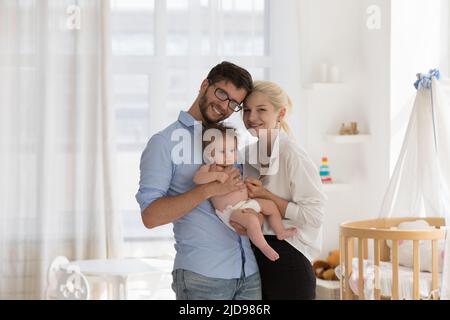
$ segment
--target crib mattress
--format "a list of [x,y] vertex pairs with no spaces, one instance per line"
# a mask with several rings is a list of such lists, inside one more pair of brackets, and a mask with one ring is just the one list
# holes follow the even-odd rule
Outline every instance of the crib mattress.
[[[408,267],[399,266],[399,299],[413,300],[413,269]],[[389,297],[392,295],[392,264],[389,262],[385,262],[381,261],[379,269],[380,279],[378,286],[381,290],[381,295]],[[364,260],[364,269],[365,299],[374,299],[375,279],[375,267],[372,260]],[[428,272],[420,272],[420,284],[419,291],[421,299],[428,299],[431,297],[432,289],[432,273]],[[358,258],[353,258],[352,265],[353,270],[349,282],[350,286],[353,292],[358,296],[358,280],[359,276],[358,267]],[[441,280],[441,274],[439,274],[439,284]]]

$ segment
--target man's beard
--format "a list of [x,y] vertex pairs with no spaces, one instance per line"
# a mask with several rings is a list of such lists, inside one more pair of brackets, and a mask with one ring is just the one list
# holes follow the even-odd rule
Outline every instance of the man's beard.
[[214,124],[224,120],[226,118],[224,117],[221,119],[217,120],[213,120],[208,116],[207,111],[209,105],[206,96],[206,94],[205,94],[200,98],[199,103],[199,108],[203,118],[207,124]]

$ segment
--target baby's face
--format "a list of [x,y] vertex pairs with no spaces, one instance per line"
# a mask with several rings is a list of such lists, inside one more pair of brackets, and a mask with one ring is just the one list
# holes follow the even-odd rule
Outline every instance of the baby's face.
[[236,146],[236,142],[234,138],[230,136],[226,136],[214,142],[214,148],[212,154],[213,159],[216,164],[223,165],[231,165],[237,162]]

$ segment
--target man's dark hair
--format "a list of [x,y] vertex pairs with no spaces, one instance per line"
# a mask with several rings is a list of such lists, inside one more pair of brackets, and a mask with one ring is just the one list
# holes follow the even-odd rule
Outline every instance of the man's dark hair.
[[224,61],[212,68],[207,77],[210,84],[214,84],[223,80],[231,82],[237,88],[246,90],[247,94],[251,92],[253,88],[253,81],[251,76],[249,72],[243,68],[236,65],[230,62]]

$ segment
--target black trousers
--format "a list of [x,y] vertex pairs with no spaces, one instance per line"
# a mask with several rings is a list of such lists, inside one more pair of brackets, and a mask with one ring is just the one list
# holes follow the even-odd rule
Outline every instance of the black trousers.
[[315,298],[316,280],[310,261],[300,252],[287,242],[278,240],[275,236],[270,236],[266,235],[265,238],[271,247],[278,253],[280,257],[277,261],[273,262],[266,258],[262,252],[254,246],[252,246],[258,264],[262,286],[262,296],[263,300],[311,300]]

